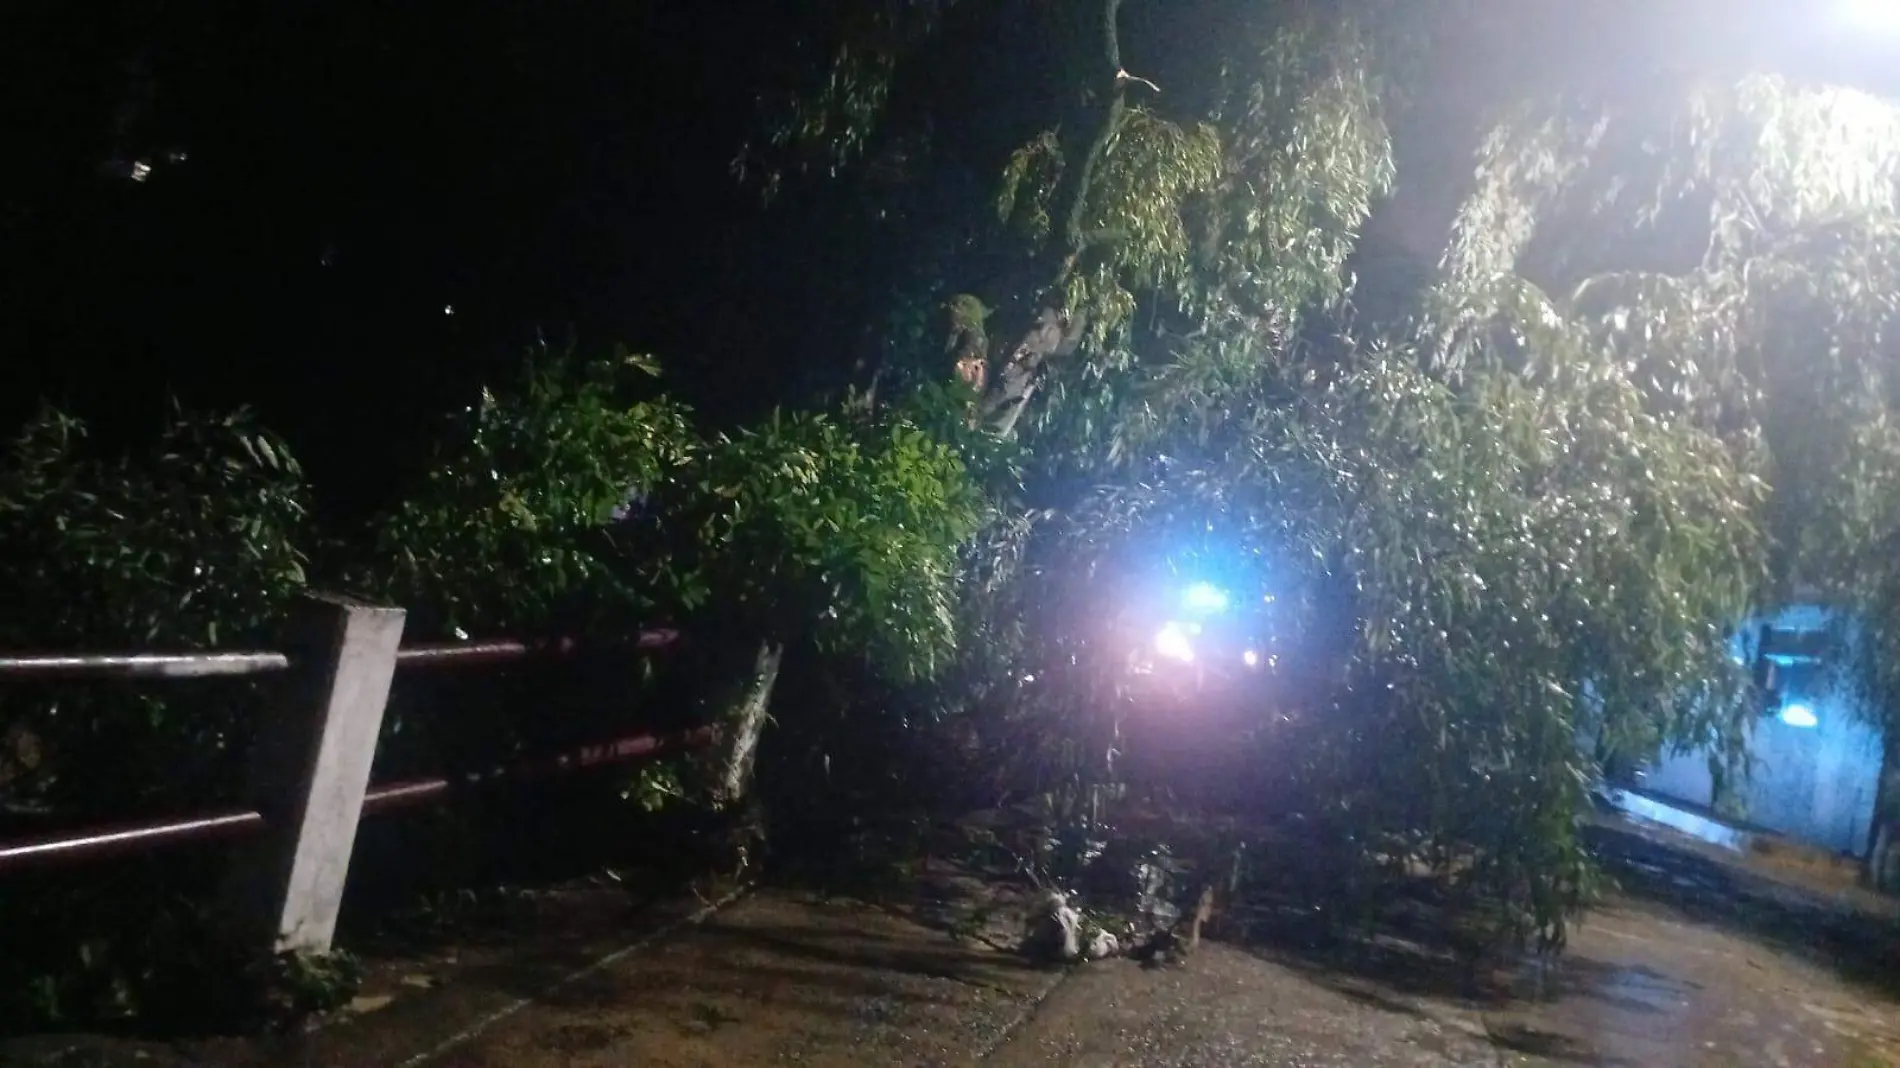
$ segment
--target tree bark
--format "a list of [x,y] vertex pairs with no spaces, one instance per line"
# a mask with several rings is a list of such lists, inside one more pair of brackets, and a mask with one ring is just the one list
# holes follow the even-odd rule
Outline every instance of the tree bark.
[[1051,307],[1044,307],[1034,325],[1014,348],[983,407],[983,416],[993,432],[1003,437],[1012,436],[1021,415],[1035,394],[1041,369],[1048,359],[1068,355],[1079,345],[1081,330],[1078,316],[1074,319]]
[[1883,760],[1877,787],[1865,873],[1867,882],[1875,891],[1886,892],[1895,889],[1896,872],[1896,826],[1900,824],[1900,814],[1896,814],[1896,802],[1900,802],[1900,760],[1892,743],[1883,745]]
[[708,783],[707,805],[714,811],[729,811],[745,803],[750,797],[758,747],[769,716],[770,703],[780,672],[784,650],[782,645],[768,640],[760,643],[754,655],[751,673],[736,686],[722,694],[716,706],[718,739],[707,757]]
[[1087,230],[1087,206],[1096,173],[1113,144],[1127,113],[1126,95],[1129,84],[1153,85],[1128,75],[1122,66],[1118,22],[1122,0],[1103,0],[1103,51],[1107,105],[1068,197],[1064,231],[1065,253],[1033,324],[1010,352],[980,411],[993,432],[1003,437],[1013,436],[1021,416],[1036,392],[1043,366],[1052,358],[1070,355],[1078,346],[1087,321],[1077,310],[1061,307],[1064,289],[1085,254],[1093,246],[1114,241],[1119,234]]

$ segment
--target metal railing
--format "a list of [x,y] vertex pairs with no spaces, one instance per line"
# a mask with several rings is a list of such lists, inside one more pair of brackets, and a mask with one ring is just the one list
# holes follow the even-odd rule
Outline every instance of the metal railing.
[[59,864],[114,855],[183,842],[238,837],[256,833],[265,827],[265,820],[261,813],[249,809],[204,814],[176,819],[100,828],[8,843],[0,843],[0,873],[31,866]]
[[[353,810],[337,818],[348,822],[352,840],[357,817],[438,802],[458,792],[500,781],[527,781],[568,772],[642,760],[666,752],[699,748],[715,740],[712,727],[664,734],[633,734],[486,770],[373,785],[344,773],[342,794],[321,768],[310,776],[284,818],[267,818],[265,805],[59,833],[0,844],[0,874],[31,867],[59,866],[186,843],[251,838],[275,832],[286,839],[286,850],[297,855],[327,848],[326,860],[336,861],[335,834],[307,834],[320,795]],[[540,657],[564,658],[600,645],[565,639],[537,642],[494,640],[384,648],[380,653],[353,653],[347,637],[309,662],[290,653],[274,651],[0,656],[0,682],[48,679],[175,679],[291,673],[325,677],[346,672],[351,656],[367,661],[374,694],[373,726],[378,729],[394,669],[434,669],[517,661]],[[314,756],[322,748],[370,747],[371,753],[354,753],[365,777],[377,730],[360,742],[331,724],[367,714],[355,695],[333,681],[324,685],[316,735],[329,737],[303,743]],[[328,949],[328,928],[306,944],[291,945],[286,901],[272,901],[278,915],[273,948]],[[655,628],[612,646],[654,651],[677,644],[678,631]],[[346,869],[349,849],[347,841],[339,848]],[[326,897],[340,897],[340,881]],[[400,634],[400,610],[380,610],[395,615]],[[380,688],[373,684],[381,667]]]
[[[291,661],[285,653],[272,651],[230,651],[181,653],[0,655],[0,681],[15,679],[62,678],[135,679],[191,678],[264,674],[288,670]],[[507,639],[418,645],[399,648],[396,658],[399,665],[420,667],[512,661],[537,655],[568,656],[586,646],[574,638],[558,638],[538,643]],[[631,643],[638,650],[665,648],[679,641],[679,632],[670,628],[641,631]]]
[[[705,727],[666,735],[646,733],[626,736],[484,771],[394,782],[370,787],[362,799],[364,816],[446,800],[452,793],[503,781],[525,782],[567,772],[635,762],[667,752],[697,749],[713,742],[713,729]],[[19,869],[70,864],[190,842],[227,840],[252,836],[266,828],[266,818],[256,810],[233,809],[171,819],[107,826],[0,843],[0,875]]]
[[123,655],[100,654],[0,656],[0,679],[75,678],[124,679],[184,678],[252,675],[288,670],[289,658],[281,652],[255,651],[169,654],[146,653]]
[[[399,649],[396,658],[399,666],[422,667],[502,662],[536,656],[570,656],[586,648],[586,644],[571,638],[559,638],[548,641],[533,643],[509,639],[421,645]],[[679,632],[670,628],[641,631],[630,644],[637,650],[652,650],[671,646],[679,640]],[[4,661],[0,661],[0,674],[5,672]]]

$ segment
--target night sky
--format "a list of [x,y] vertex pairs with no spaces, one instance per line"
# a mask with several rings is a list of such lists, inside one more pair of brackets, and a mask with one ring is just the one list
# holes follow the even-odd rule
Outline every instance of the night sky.
[[[129,439],[161,418],[167,393],[207,408],[251,403],[299,449],[320,485],[360,473],[365,453],[404,447],[484,379],[507,374],[536,335],[602,350],[615,341],[664,354],[681,387],[715,416],[742,413],[785,391],[784,352],[764,343],[770,311],[745,292],[765,238],[756,199],[726,175],[752,116],[756,84],[721,72],[758,68],[757,49],[784,40],[765,17],[713,18],[715,5],[631,3],[520,4],[68,3],[12,0],[0,25],[0,123],[9,143],[0,174],[0,389],[9,423],[46,395]],[[142,182],[109,169],[130,162],[152,167]]]

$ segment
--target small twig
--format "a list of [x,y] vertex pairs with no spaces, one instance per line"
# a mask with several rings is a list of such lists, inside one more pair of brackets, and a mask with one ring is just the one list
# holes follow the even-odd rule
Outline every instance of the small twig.
[[1162,93],[1160,87],[1152,81],[1129,74],[1126,70],[1118,69],[1115,75],[1115,82],[1119,88],[1131,84],[1138,84],[1144,86],[1156,94]]

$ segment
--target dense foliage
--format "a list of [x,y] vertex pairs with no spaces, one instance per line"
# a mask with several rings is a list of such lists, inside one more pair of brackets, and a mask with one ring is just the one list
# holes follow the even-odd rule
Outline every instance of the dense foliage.
[[[621,351],[603,360],[537,349],[514,383],[480,390],[478,401],[444,422],[436,451],[401,504],[362,533],[312,530],[301,472],[284,443],[240,416],[178,419],[152,447],[113,460],[87,454],[78,422],[50,411],[30,425],[0,473],[0,545],[25,566],[8,572],[6,630],[11,648],[186,649],[272,646],[291,598],[315,577],[406,606],[410,641],[567,635],[613,640],[659,622],[684,626],[702,653],[682,666],[723,671],[758,643],[796,644],[844,670],[905,683],[930,678],[957,649],[956,555],[987,512],[958,450],[917,425],[957,420],[945,405],[778,415],[753,429],[703,436],[684,408],[654,392],[654,364]],[[271,690],[247,684],[126,687],[73,682],[4,690],[0,793],[22,828],[238,801],[254,726],[271,715]],[[0,1013],[10,1020],[83,1018],[157,1009],[201,1017],[166,1000],[181,968],[220,965],[194,946],[217,880],[159,864],[123,881],[54,877],[65,890],[21,882],[15,917],[43,913],[42,930],[70,932],[42,945],[19,944],[0,976]],[[378,766],[386,776],[491,765],[515,752],[649,726],[652,713],[640,700],[651,665],[628,655],[604,661],[551,692],[540,669],[402,683],[393,698]],[[718,691],[718,678],[686,681],[685,690]]]
[[[1860,681],[1868,711],[1883,727],[1894,713],[1891,665],[1895,462],[1891,333],[1900,264],[1893,238],[1900,211],[1900,107],[1858,90],[1758,75],[1644,103],[1578,98],[1559,109],[1528,107],[1501,124],[1484,145],[1480,184],[1461,214],[1438,300],[1445,325],[1432,343],[1432,358],[1450,374],[1485,361],[1542,373],[1564,360],[1625,379],[1651,413],[1723,443],[1736,470],[1768,480],[1740,520],[1754,523],[1763,542],[1764,599],[1806,594],[1850,610],[1849,655],[1839,661]],[[1735,746],[1745,715],[1713,732]],[[1647,729],[1635,752],[1655,743]],[[1707,731],[1669,737],[1706,740]]]
[[427,468],[422,487],[376,523],[361,585],[412,611],[405,630],[414,637],[468,637],[475,633],[520,634],[562,624],[578,629],[604,616],[624,626],[653,606],[649,590],[626,583],[597,545],[602,530],[628,506],[687,461],[698,443],[684,410],[667,400],[639,399],[638,387],[659,373],[654,363],[623,351],[606,360],[583,361],[575,352],[535,351],[513,389],[482,388],[478,401],[452,420]]
[[[1261,713],[1295,713],[1307,802],[1338,844],[1397,842],[1459,886],[1503,904],[1503,931],[1558,939],[1589,878],[1574,826],[1603,759],[1640,763],[1666,747],[1701,748],[1734,763],[1759,704],[1730,658],[1729,633],[1746,612],[1807,582],[1837,590],[1876,619],[1860,633],[1877,644],[1891,515],[1884,330],[1895,289],[1888,243],[1897,166],[1891,105],[1858,92],[1767,77],[1707,82],[1637,99],[1546,84],[1487,138],[1438,276],[1401,327],[1368,338],[1352,327],[1350,261],[1361,227],[1393,179],[1391,60],[1418,42],[1366,37],[1338,13],[1291,7],[1252,21],[1215,3],[1172,12],[1182,22],[1243,26],[1185,68],[1146,52],[1133,5],[1069,4],[1041,26],[1074,55],[1065,86],[1094,107],[1057,113],[1001,163],[999,214],[1031,270],[978,271],[959,283],[992,307],[1016,310],[1016,332],[989,323],[999,430],[1021,432],[1031,451],[1031,529],[1006,542],[1014,593],[994,597],[989,633],[1015,635],[1021,655],[989,658],[1005,724],[1041,716],[1081,781],[1101,776],[1118,743],[1112,712],[1117,647],[1094,628],[1143,554],[1189,558],[1219,537],[1227,555],[1260,561],[1306,663]],[[778,142],[873,143],[862,114],[841,108]],[[898,96],[880,97],[875,114],[910,116]]]
[[[1729,656],[1728,632],[1750,609],[1809,585],[1858,608],[1866,687],[1889,714],[1900,691],[1900,478],[1887,329],[1900,288],[1900,110],[1868,94],[1768,77],[1729,79],[1635,99],[1561,87],[1496,116],[1437,269],[1396,321],[1362,325],[1353,306],[1366,228],[1406,169],[1394,140],[1414,59],[1438,46],[1386,4],[958,0],[834,4],[773,76],[760,131],[734,169],[776,206],[880,235],[858,284],[891,296],[858,392],[715,431],[661,388],[652,360],[536,350],[520,379],[472,394],[398,504],[363,533],[309,530],[303,478],[281,442],[243,420],[181,419],[156,450],[113,461],[84,454],[74,421],[51,413],[34,422],[0,469],[0,547],[34,564],[6,575],[0,628],[11,645],[200,646],[260,640],[311,571],[408,606],[413,637],[625,632],[663,620],[696,635],[689,688],[729,737],[702,801],[740,794],[771,723],[803,810],[836,779],[915,793],[928,767],[974,802],[1033,793],[1057,819],[1090,824],[1121,783],[1131,593],[1150,575],[1219,570],[1242,601],[1268,606],[1276,659],[1230,747],[1256,762],[1246,798],[1304,819],[1348,878],[1423,865],[1511,936],[1557,942],[1592,880],[1576,827],[1602,765],[1695,746],[1736,762],[1759,701]],[[0,792],[69,811],[194,800],[242,754],[244,693],[206,704],[64,689],[6,694]],[[494,691],[482,715],[410,734],[404,753],[424,762],[467,741],[524,746],[531,715]],[[86,981],[37,992],[36,1012],[135,1002],[127,973],[87,957]],[[104,754],[131,738],[159,757],[132,775]],[[693,794],[686,779],[650,779],[637,789],[654,806]],[[894,737],[940,747],[913,765],[889,760]],[[399,701],[391,731],[429,718]],[[834,191],[793,209],[795,189]]]
[[[0,578],[0,640],[13,649],[240,648],[270,636],[288,602],[306,584],[308,491],[286,445],[243,413],[213,418],[177,413],[147,453],[115,458],[89,445],[84,423],[49,408],[36,417],[13,443],[0,470],[0,544],[12,564]],[[33,759],[0,755],[11,799],[102,816],[160,799],[202,802],[229,798],[233,751],[243,749],[255,718],[253,695],[218,686],[175,703],[144,692],[102,687],[57,687],[46,693],[10,686],[0,692],[0,716],[14,739],[32,738]]]
[[[23,650],[240,648],[270,641],[289,602],[306,584],[308,494],[299,467],[283,443],[242,413],[217,418],[176,413],[149,450],[120,458],[88,441],[84,423],[47,409],[27,425],[0,465],[0,550],[10,562],[0,580],[0,642]],[[0,693],[0,821],[15,831],[230,803],[243,785],[244,755],[268,706],[261,688],[239,681],[179,682],[164,692],[122,685],[10,682]],[[216,879],[188,872],[163,880],[136,862],[131,870],[12,878],[3,889],[7,913],[18,922],[0,967],[0,1027],[35,1020],[114,1016],[165,1003],[164,958],[177,959],[203,938],[187,896],[213,890]]]

